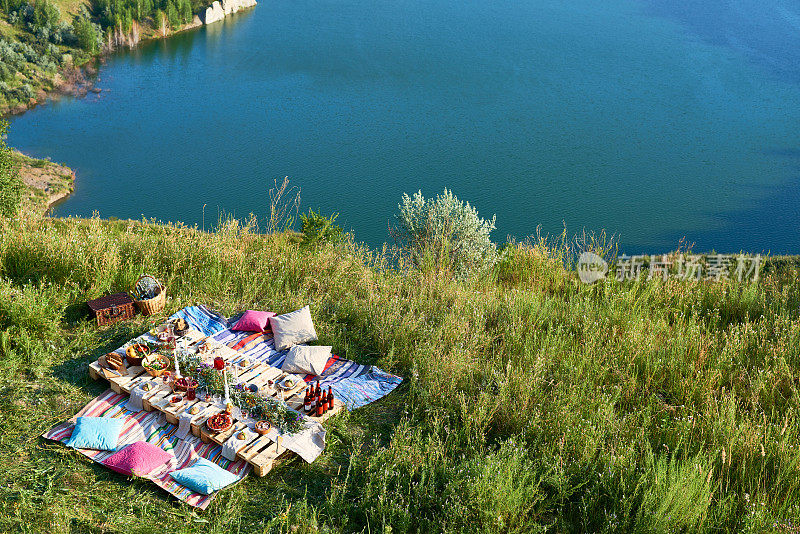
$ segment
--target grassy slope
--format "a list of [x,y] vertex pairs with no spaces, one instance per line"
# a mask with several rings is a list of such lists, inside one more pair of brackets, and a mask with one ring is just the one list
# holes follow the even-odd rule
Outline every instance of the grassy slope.
[[62,19],[68,22],[71,22],[73,16],[79,13],[80,6],[83,5],[90,7],[90,0],[53,0],[55,4],[57,4],[61,12]]
[[[708,531],[791,531],[800,515],[798,368],[800,284],[793,266],[755,287],[667,282],[583,286],[542,248],[513,247],[501,266],[482,279],[459,284],[439,275],[390,270],[383,259],[351,245],[302,252],[288,235],[256,236],[232,224],[214,235],[178,227],[93,220],[31,220],[4,226],[0,235],[0,461],[0,531],[47,532],[305,532],[334,531],[355,532]],[[338,354],[402,374],[404,385],[383,400],[331,420],[327,452],[311,466],[294,459],[261,479],[252,476],[219,496],[205,513],[196,513],[144,481],[131,480],[97,466],[65,447],[40,440],[39,434],[73,414],[104,387],[87,379],[87,362],[149,327],[145,320],[99,330],[83,313],[83,303],[108,291],[126,290],[141,272],[155,273],[166,282],[170,296],[167,313],[199,301],[229,314],[247,308],[289,311],[310,302],[322,343],[333,345]]]

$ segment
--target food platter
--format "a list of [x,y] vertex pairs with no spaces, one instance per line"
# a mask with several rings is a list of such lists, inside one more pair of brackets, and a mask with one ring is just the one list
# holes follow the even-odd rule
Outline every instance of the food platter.
[[233,425],[233,420],[230,413],[226,411],[222,411],[210,417],[206,422],[206,426],[213,432],[223,432],[229,429]]

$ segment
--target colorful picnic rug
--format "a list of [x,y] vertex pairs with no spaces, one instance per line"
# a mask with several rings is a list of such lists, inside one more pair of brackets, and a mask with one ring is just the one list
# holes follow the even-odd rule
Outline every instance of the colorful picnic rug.
[[[175,460],[146,477],[179,499],[193,506],[205,509],[215,496],[198,494],[172,480],[169,472],[191,466],[199,456],[211,460],[236,475],[241,481],[252,468],[244,461],[231,462],[222,457],[222,447],[213,443],[206,444],[192,434],[182,439],[176,436],[177,426],[167,422],[161,412],[130,411],[125,406],[129,396],[108,390],[89,403],[71,419],[43,434],[44,438],[66,443],[71,436],[75,420],[78,416],[115,417],[126,419],[119,440],[118,449],[137,441],[148,441],[175,455]],[[335,395],[350,409],[361,407],[386,395],[398,386],[403,379],[385,372],[374,366],[362,365],[335,355],[330,358],[322,375],[306,375],[305,381],[319,381],[322,387],[331,387]],[[281,367],[288,351],[275,351],[271,334],[263,334],[230,330],[230,323],[225,317],[203,306],[189,306],[172,315],[169,320],[181,317],[193,328],[238,352],[237,359],[242,357],[263,362],[276,367]],[[100,464],[114,453],[87,449],[76,450]],[[115,352],[124,353],[122,346]]]
[[[42,436],[48,439],[65,442],[71,437],[75,419],[80,416],[122,418],[125,422],[118,441],[118,449],[138,441],[146,441],[172,453],[176,458],[168,464],[145,477],[179,499],[195,507],[205,509],[214,498],[214,494],[208,496],[195,493],[174,481],[169,474],[171,471],[191,466],[200,456],[212,461],[236,475],[241,480],[249,473],[251,466],[245,461],[230,462],[221,456],[222,447],[213,443],[205,444],[197,437],[190,435],[183,439],[176,437],[177,426],[168,423],[161,412],[130,411],[124,408],[129,395],[115,393],[109,389],[91,401],[70,420],[55,427]],[[88,449],[75,449],[96,462],[101,463],[115,452]]]

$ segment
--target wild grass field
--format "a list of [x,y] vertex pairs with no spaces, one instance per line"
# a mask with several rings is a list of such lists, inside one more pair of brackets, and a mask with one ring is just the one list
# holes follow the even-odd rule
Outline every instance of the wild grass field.
[[[769,267],[758,284],[659,281],[582,283],[563,265],[558,248],[545,243],[511,244],[494,267],[479,276],[456,280],[435,269],[413,269],[398,265],[387,251],[370,251],[350,241],[302,248],[290,233],[259,235],[249,226],[230,221],[212,234],[177,225],[119,221],[23,218],[0,223],[0,532],[367,532],[800,532],[800,424],[798,417],[800,322],[800,285],[796,266]],[[310,302],[320,338],[340,355],[402,375],[405,382],[385,399],[329,421],[329,447],[314,465],[291,459],[262,479],[252,476],[220,495],[205,512],[195,512],[149,483],[112,473],[60,444],[44,441],[39,434],[73,415],[105,386],[88,378],[87,363],[149,327],[147,318],[99,329],[87,315],[84,303],[109,291],[127,290],[142,272],[157,275],[168,287],[167,313],[200,302],[229,315],[246,308],[288,312]]]

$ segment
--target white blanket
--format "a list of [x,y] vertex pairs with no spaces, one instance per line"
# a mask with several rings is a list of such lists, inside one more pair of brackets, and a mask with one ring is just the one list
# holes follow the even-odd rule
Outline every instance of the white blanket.
[[126,404],[126,409],[133,411],[142,411],[143,409],[142,399],[147,392],[140,385],[132,390],[131,390],[129,399]]

